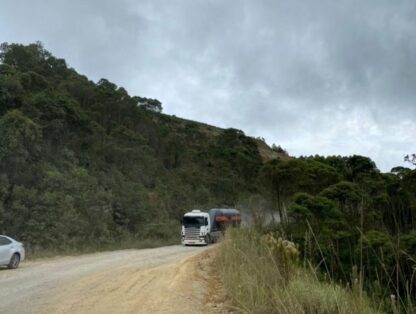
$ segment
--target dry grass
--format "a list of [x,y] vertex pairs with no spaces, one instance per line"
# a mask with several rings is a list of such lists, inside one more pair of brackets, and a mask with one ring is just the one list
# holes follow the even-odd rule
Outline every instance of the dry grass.
[[224,285],[235,306],[235,310],[240,313],[328,313],[378,313],[371,308],[367,299],[362,293],[358,293],[329,282],[322,282],[312,270],[301,267],[296,260],[296,256],[287,251],[284,246],[280,245],[281,241],[263,237],[252,230],[230,230],[222,244],[218,256],[218,266],[222,271]]

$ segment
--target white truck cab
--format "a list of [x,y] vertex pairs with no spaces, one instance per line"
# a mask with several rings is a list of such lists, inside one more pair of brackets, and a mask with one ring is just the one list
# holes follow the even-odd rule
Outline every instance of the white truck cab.
[[211,224],[209,214],[205,212],[201,212],[200,210],[193,210],[185,214],[182,220],[182,244],[187,245],[208,245],[211,241],[211,234],[210,236]]

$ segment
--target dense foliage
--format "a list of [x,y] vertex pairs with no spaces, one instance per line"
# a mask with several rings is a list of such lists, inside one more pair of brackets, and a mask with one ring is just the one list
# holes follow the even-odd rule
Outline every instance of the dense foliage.
[[234,205],[241,195],[255,189],[252,178],[256,176],[262,162],[254,140],[235,129],[223,130],[161,114],[162,104],[156,99],[129,96],[126,90],[104,79],[94,83],[67,66],[65,61],[54,57],[38,43],[26,46],[4,43],[0,50],[0,231],[25,242],[26,246],[44,249],[87,245],[98,246],[132,236],[149,237],[179,237],[179,222],[183,212],[196,207]]
[[[281,214],[284,232],[299,244],[305,259],[313,262],[332,278],[350,284],[354,268],[360,275],[360,284],[374,293],[373,296],[388,302],[390,294],[394,294],[398,300],[398,308],[413,309],[411,304],[416,295],[416,284],[414,279],[416,270],[416,171],[403,167],[396,167],[389,173],[381,173],[369,158],[358,156],[345,157],[335,156],[329,157],[313,156],[285,161],[274,160],[264,165],[259,173],[269,199]],[[391,308],[389,303],[386,308]]]

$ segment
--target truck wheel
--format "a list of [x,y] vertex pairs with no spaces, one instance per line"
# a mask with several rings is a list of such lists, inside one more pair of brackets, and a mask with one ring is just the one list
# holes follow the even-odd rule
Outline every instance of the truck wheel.
[[210,235],[207,235],[206,238],[206,244],[208,245],[212,243],[213,243]]
[[9,261],[8,268],[11,269],[16,269],[19,265],[20,261],[20,257],[16,252],[11,258],[10,263]]

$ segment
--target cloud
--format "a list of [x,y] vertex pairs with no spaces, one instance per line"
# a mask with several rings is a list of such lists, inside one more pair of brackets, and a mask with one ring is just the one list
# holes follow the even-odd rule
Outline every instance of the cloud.
[[362,154],[372,157],[381,169],[386,171],[403,162],[403,156],[414,151],[413,138],[416,122],[416,57],[416,3],[410,0],[397,2],[386,0],[354,1],[276,1],[272,0],[248,1],[181,0],[177,1],[131,0],[90,2],[78,0],[42,1],[5,0],[0,3],[0,41],[29,43],[40,39],[56,56],[64,57],[71,66],[95,80],[105,77],[126,88],[132,94],[161,99],[167,113],[201,121],[224,127],[238,127],[250,135],[265,137],[268,142],[280,144],[293,154]]

